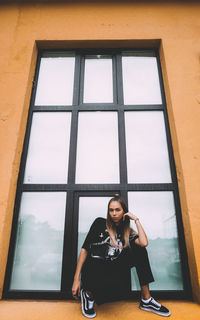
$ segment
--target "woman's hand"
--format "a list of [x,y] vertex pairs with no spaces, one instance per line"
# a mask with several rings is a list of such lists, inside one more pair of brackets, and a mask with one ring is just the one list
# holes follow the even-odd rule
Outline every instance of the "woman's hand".
[[72,295],[74,299],[75,297],[76,301],[80,295],[80,281],[79,279],[75,279],[72,286]]
[[138,231],[138,237],[135,241],[136,244],[140,246],[145,247],[148,245],[148,240],[145,232],[140,222],[138,217],[132,213],[130,212],[128,212],[124,214],[123,219],[124,221],[126,216],[131,220],[134,220],[135,223]]
[[123,216],[123,220],[124,222],[126,215],[130,220],[134,220],[136,223],[137,219],[138,221],[139,219],[137,216],[130,212],[128,212],[124,214]]
[[87,253],[88,254],[86,249],[82,248],[80,252],[80,253],[77,265],[76,270],[74,277],[74,281],[72,287],[72,294],[75,299],[79,299],[78,298],[80,295],[80,280],[79,280],[82,268],[83,265],[87,257]]

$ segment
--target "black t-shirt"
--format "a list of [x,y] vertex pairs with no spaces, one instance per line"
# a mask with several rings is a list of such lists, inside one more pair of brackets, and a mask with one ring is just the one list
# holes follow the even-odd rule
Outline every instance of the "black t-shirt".
[[[97,245],[100,244],[109,244],[108,255],[109,256],[107,260],[111,261],[115,259],[121,254],[123,250],[122,231],[122,227],[121,225],[117,226],[116,230],[117,234],[116,241],[116,245],[111,245],[110,242],[110,236],[106,228],[106,219],[102,218],[97,218],[93,223],[87,235],[82,247],[88,251],[89,255],[91,254],[91,249],[93,244]],[[130,242],[135,240],[139,237],[136,233],[131,236],[130,237]]]

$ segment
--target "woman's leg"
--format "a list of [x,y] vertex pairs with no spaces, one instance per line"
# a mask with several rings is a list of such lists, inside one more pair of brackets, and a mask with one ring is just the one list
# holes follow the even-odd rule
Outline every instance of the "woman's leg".
[[158,314],[162,316],[168,316],[170,315],[170,311],[152,298],[149,289],[149,283],[154,281],[148,257],[148,254],[146,248],[142,247],[140,247],[134,244],[135,245],[131,245],[132,253],[131,251],[132,261],[132,266],[135,266],[138,276],[141,288],[141,296],[140,309]]
[[136,243],[132,244],[131,242],[131,266],[135,266],[142,291],[144,294],[145,296],[148,292],[148,284],[154,281],[154,278],[151,269],[147,251],[145,247],[141,247],[135,244]]
[[151,298],[151,296],[149,288],[149,284],[145,284],[147,285],[141,285],[141,298],[145,300],[149,300],[147,299]]
[[92,291],[92,282],[93,284],[95,278],[90,261],[87,259],[84,264],[82,269],[81,276],[81,302],[82,312],[85,317],[90,318],[94,318],[96,315],[96,313],[94,309],[94,299]]

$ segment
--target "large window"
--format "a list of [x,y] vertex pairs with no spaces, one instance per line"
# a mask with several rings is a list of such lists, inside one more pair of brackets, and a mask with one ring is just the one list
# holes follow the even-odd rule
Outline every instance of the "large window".
[[[149,245],[148,249],[155,280],[150,286],[151,290],[163,297],[187,297],[189,290],[188,270],[181,217],[175,167],[169,129],[159,58],[156,50],[74,50],[73,52],[65,51],[44,51],[39,54],[32,95],[17,190],[10,246],[4,290],[4,298],[53,298],[64,299],[70,297],[73,278],[78,254],[87,232],[94,219],[99,216],[106,217],[108,200],[118,191],[128,202],[130,211],[134,212],[140,218],[149,238]],[[133,267],[132,271],[132,285],[133,295],[140,290],[136,273]]]

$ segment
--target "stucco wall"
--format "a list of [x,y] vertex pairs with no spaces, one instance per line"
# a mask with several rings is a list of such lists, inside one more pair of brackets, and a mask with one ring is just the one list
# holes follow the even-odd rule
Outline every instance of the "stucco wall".
[[112,46],[140,47],[159,46],[164,79],[171,133],[177,170],[181,204],[187,249],[188,253],[194,299],[200,302],[200,258],[199,241],[200,219],[200,198],[198,193],[200,188],[200,128],[199,124],[200,114],[200,4],[162,3],[155,3],[145,2],[141,4],[123,1],[115,3],[96,2],[78,2],[72,3],[52,3],[28,5],[22,4],[0,5],[0,100],[0,175],[1,179],[0,204],[0,291],[2,291],[9,243],[16,187],[17,179],[29,105],[32,82],[37,54],[37,46],[58,48],[63,47],[107,47]]

